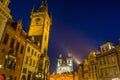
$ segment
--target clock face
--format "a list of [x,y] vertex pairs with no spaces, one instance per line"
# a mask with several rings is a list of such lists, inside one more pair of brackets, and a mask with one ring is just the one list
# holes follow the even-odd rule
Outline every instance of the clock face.
[[41,19],[40,18],[36,18],[35,20],[36,24],[39,24]]

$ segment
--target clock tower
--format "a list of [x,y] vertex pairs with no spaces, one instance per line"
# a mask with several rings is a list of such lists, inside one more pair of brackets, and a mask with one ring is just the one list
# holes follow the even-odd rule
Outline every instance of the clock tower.
[[50,27],[52,23],[52,19],[48,12],[48,5],[46,0],[42,0],[42,2],[38,10],[36,11],[35,12],[33,8],[31,14],[30,19],[31,19],[29,28],[28,35],[31,39],[32,38],[34,43],[39,45],[39,47],[42,53],[47,53],[48,47],[49,35],[50,31]]

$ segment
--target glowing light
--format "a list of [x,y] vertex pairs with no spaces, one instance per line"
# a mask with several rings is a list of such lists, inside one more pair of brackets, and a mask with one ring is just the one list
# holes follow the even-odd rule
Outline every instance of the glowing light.
[[73,58],[76,64],[80,64],[81,63],[80,60],[75,57]]
[[0,65],[0,68],[2,68],[2,65]]
[[3,78],[4,77],[0,76],[0,80],[3,80]]

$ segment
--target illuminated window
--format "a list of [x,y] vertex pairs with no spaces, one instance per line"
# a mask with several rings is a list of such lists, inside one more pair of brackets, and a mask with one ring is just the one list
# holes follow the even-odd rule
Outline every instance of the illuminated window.
[[4,38],[3,44],[4,43],[6,45],[7,45],[9,37],[9,35],[7,33]]

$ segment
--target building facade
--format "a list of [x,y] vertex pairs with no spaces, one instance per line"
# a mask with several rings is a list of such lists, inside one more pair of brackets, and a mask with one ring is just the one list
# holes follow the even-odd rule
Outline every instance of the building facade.
[[[30,18],[31,18],[29,29],[27,34],[22,28],[22,20],[17,21],[19,22],[14,22],[14,21],[10,15],[7,13],[10,13],[10,11],[8,8],[9,0],[0,0],[0,12],[1,10],[1,5],[5,4],[4,5],[2,9],[4,12],[6,9],[6,13],[0,13],[0,25],[1,25],[4,27],[1,27],[0,28],[3,32],[1,33],[0,31],[0,39],[1,37],[0,45],[1,49],[0,50],[0,76],[2,76],[5,80],[9,79],[10,80],[49,80],[49,71],[50,61],[47,53],[48,51],[48,46],[50,30],[50,27],[52,23],[52,19],[50,15],[48,13],[48,6],[46,0],[42,0],[42,2],[38,10],[39,11],[34,11],[34,9],[33,8],[31,14]],[[5,20],[2,17],[6,18],[5,21],[6,22],[2,22]],[[3,28],[5,29],[3,30],[2,28]],[[4,23],[4,26],[3,25]]]
[[120,60],[120,47],[119,43],[118,45],[116,45],[108,41],[106,42],[102,45],[100,47],[100,52],[90,52],[87,59],[84,60],[84,64],[83,65],[84,69],[83,74],[84,72],[84,80],[120,80],[120,62],[119,64]]
[[4,78],[6,80],[8,79],[13,80],[13,79],[15,80],[19,80],[20,72],[22,68],[22,64],[24,55],[25,53],[24,54],[26,43],[26,39],[24,38],[28,35],[27,34],[22,28],[22,23],[20,19],[18,22],[13,22],[9,21],[6,23],[6,27],[3,35],[1,41],[0,48],[1,46],[0,53],[0,73]]
[[57,66],[56,73],[59,74],[67,72],[73,72],[73,61],[71,56],[70,53],[66,59],[63,58],[63,57],[61,53],[60,54],[57,62]]
[[48,2],[47,4],[46,0],[42,0],[42,2],[38,10],[36,11],[35,12],[33,8],[31,13],[30,20],[31,18],[30,23],[30,24],[28,32],[28,36],[32,41],[33,39],[33,43],[36,45],[38,45],[38,49],[40,50],[41,55],[39,59],[37,67],[38,69],[36,73],[36,74],[40,76],[37,76],[41,78],[41,80],[48,80],[49,78],[49,67],[50,63],[49,58],[47,54],[48,50],[48,43],[49,39],[50,29],[52,22],[52,17],[49,15],[48,10]]
[[9,10],[8,6],[10,2],[10,0],[0,0],[0,42],[6,25],[6,23],[8,19],[12,19],[11,15],[10,14],[10,8]]
[[83,80],[83,76],[84,78],[83,73],[83,64],[78,64],[78,80]]
[[119,50],[114,44],[110,42],[106,42],[106,43],[100,46],[101,52],[102,53],[97,56],[98,65],[99,67],[98,66],[99,72],[99,79],[102,80],[120,80],[120,73],[119,69],[120,65],[119,67],[119,61],[118,61],[120,53],[118,52]]
[[73,67],[73,60],[70,52],[67,58],[65,58],[63,57],[61,53],[60,53],[59,57],[57,61],[57,65],[56,72],[55,74],[51,74],[50,76],[50,80],[78,80],[78,73],[76,72],[74,72]]

